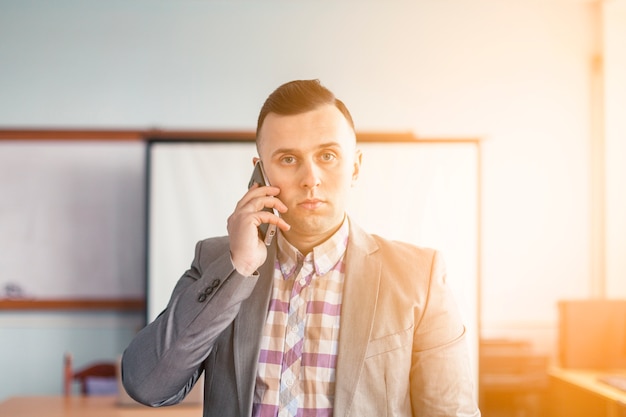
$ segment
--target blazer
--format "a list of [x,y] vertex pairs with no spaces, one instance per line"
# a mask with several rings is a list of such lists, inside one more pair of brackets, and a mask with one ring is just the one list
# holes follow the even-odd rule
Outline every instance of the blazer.
[[[337,417],[392,416],[480,416],[474,395],[473,374],[470,368],[463,324],[446,282],[445,268],[438,252],[370,235],[351,222],[346,262],[336,374],[336,383],[333,415]],[[266,263],[251,277],[239,275],[232,266],[227,236],[198,242],[191,268],[179,279],[166,308],[155,320],[138,333],[122,355],[122,376],[124,387],[132,398],[146,405],[161,406],[180,402],[204,371],[204,417],[246,417],[251,415],[261,336],[270,298],[276,244],[270,246]]]

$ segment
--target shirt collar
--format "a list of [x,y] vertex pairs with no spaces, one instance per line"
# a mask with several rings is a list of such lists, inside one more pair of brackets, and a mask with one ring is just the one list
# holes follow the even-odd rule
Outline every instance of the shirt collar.
[[342,258],[346,251],[349,233],[349,222],[347,216],[338,230],[333,235],[313,249],[306,257],[283,237],[282,233],[278,233],[277,243],[278,249],[277,258],[284,279],[290,279],[296,275],[303,263],[308,262],[313,262],[316,275],[320,276],[325,274],[335,267]]

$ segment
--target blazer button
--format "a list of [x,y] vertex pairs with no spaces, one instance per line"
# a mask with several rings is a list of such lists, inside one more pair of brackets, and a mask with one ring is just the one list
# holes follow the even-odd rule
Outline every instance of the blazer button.
[[197,299],[198,302],[202,302],[206,301],[207,297],[212,294],[219,285],[221,283],[220,279],[214,279],[208,287],[206,287],[202,293],[200,293]]

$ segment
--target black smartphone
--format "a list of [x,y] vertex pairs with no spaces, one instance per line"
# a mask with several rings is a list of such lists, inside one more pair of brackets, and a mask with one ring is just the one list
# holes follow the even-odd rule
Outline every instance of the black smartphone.
[[[248,185],[248,189],[252,187],[255,182],[261,186],[270,185],[268,180],[263,169],[262,163],[259,159],[255,164],[253,172]],[[275,235],[277,230],[277,226],[273,224],[263,223],[259,228],[261,236],[267,246],[270,245]],[[264,210],[274,214],[274,215],[279,216],[279,213],[276,209],[265,207]]]

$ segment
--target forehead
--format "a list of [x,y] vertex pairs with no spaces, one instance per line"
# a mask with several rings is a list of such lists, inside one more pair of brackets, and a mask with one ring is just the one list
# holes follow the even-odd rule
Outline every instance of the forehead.
[[268,114],[260,130],[257,144],[260,154],[270,155],[278,149],[287,149],[305,152],[310,149],[314,149],[325,143],[335,143],[340,147],[349,149],[355,147],[356,140],[354,131],[342,113],[334,105],[325,105],[307,112],[294,115],[281,115],[274,113]]

